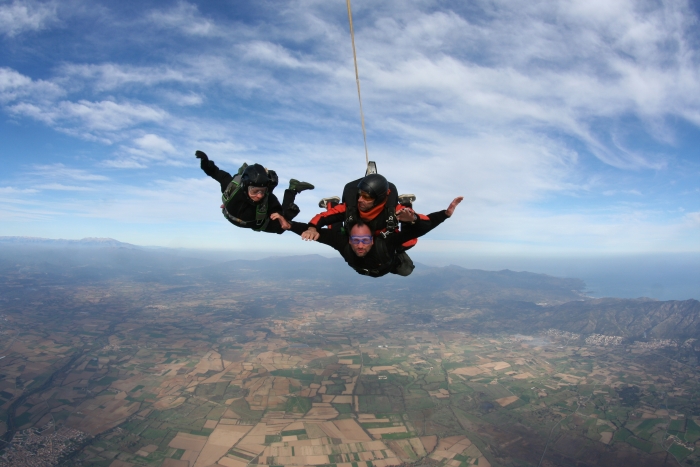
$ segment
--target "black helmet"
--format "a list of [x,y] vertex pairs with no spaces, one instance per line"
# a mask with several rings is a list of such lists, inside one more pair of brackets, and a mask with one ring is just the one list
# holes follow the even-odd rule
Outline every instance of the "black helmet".
[[358,190],[368,193],[375,201],[375,204],[383,202],[387,197],[389,189],[389,184],[386,178],[378,174],[371,174],[364,177],[357,186]]
[[250,186],[261,187],[269,187],[270,183],[270,179],[266,170],[262,165],[258,164],[248,165],[241,177],[241,186],[246,187]]

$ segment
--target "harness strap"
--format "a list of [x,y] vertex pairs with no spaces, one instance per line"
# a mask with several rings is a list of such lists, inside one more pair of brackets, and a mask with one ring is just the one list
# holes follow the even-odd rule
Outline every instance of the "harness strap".
[[228,220],[237,225],[244,226],[251,222],[248,222],[244,221],[236,217],[231,215],[227,212],[225,208],[221,210],[223,214]]
[[268,209],[268,201],[269,193],[267,193],[263,199],[259,204],[256,209],[256,224],[259,226],[264,223],[264,226],[259,228],[263,230],[269,221],[269,216],[267,215]]
[[389,208],[388,214],[386,235],[384,235],[384,239],[389,234],[391,234],[395,232],[396,226],[396,222],[395,215],[391,213],[391,209],[395,209],[395,207],[391,207],[393,208]]
[[247,227],[254,222],[256,223],[256,227],[252,229],[256,231],[261,231],[265,229],[268,225],[270,220],[269,217],[265,218],[262,222],[257,220],[255,221],[244,221],[230,214],[225,207],[222,210],[223,216],[227,219],[232,223],[240,227]]

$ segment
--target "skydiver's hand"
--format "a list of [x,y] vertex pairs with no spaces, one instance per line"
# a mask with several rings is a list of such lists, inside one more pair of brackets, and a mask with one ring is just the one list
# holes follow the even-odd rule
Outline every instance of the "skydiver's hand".
[[460,196],[454,199],[446,210],[446,213],[447,217],[451,217],[455,210],[457,206],[458,205],[462,202],[464,198]]
[[197,150],[195,153],[196,158],[198,158],[202,160],[202,162],[208,161],[208,157],[203,151]]
[[417,216],[413,209],[406,207],[396,212],[396,217],[399,221],[404,222],[413,222],[417,220]]
[[308,241],[317,241],[320,236],[320,234],[316,229],[315,227],[310,227],[304,232],[303,232],[301,236],[303,240]]
[[290,230],[291,228],[291,224],[279,213],[273,213],[270,215],[270,219],[279,221],[279,222],[281,226],[284,230]]

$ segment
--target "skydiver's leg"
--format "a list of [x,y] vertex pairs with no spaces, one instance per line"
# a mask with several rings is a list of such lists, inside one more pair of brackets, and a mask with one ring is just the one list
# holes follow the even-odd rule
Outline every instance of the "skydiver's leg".
[[283,209],[283,217],[288,221],[293,220],[300,212],[299,207],[294,203],[297,192],[293,190],[285,189],[282,205]]
[[390,272],[404,277],[410,275],[413,271],[415,267],[411,259],[404,251],[396,255],[399,262],[396,268],[395,268]]
[[290,221],[298,215],[300,211],[299,207],[294,203],[296,195],[306,190],[312,190],[315,188],[311,183],[303,182],[291,178],[289,188],[285,190],[282,204],[283,212],[283,216],[286,220]]
[[412,194],[406,194],[398,196],[398,200],[399,204],[406,207],[410,208],[414,207],[412,203],[416,200],[416,196]]
[[318,205],[321,208],[326,209],[326,211],[329,211],[340,203],[340,198],[336,196],[334,197],[329,197],[321,199]]
[[[340,204],[340,198],[336,196],[332,197],[323,198],[319,203],[319,208],[325,208],[327,212],[331,210],[339,204]],[[338,222],[327,226],[327,228],[332,229],[341,229],[343,224],[342,222]]]

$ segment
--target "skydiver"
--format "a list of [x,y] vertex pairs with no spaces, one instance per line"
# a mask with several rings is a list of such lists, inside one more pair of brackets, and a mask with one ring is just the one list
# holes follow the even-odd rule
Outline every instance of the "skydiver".
[[[272,192],[279,182],[275,170],[269,170],[258,164],[249,165],[243,164],[235,176],[217,167],[204,152],[197,150],[195,155],[200,161],[201,169],[208,175],[220,183],[223,204],[221,206],[223,215],[235,226],[260,231],[280,234],[289,228],[289,222],[299,214],[299,207],[294,203],[296,195],[302,191],[315,189],[312,184],[294,179],[290,180],[289,188],[285,190],[282,205]],[[280,214],[271,220],[271,214]],[[278,222],[269,222],[274,219]]]
[[[398,231],[397,212],[407,207],[411,208],[411,202],[416,199],[410,195],[398,196],[398,192],[394,184],[381,175],[374,173],[348,183],[344,188],[342,201],[337,197],[323,199],[319,205],[327,210],[315,216],[309,223],[308,229],[302,235],[303,240],[317,240],[319,236],[319,228],[327,226],[337,229],[344,225],[345,229],[349,230],[356,222],[361,221],[368,226],[374,235],[389,235]],[[413,262],[405,251],[417,243],[416,237],[412,237],[403,246],[399,248],[397,265],[394,273],[406,276],[410,274],[414,268]]]
[[[380,277],[390,273],[396,273],[399,253],[402,249],[402,244],[409,240],[422,236],[439,225],[452,215],[458,204],[462,201],[464,197],[456,197],[446,210],[435,212],[425,216],[418,215],[409,207],[396,212],[397,219],[402,222],[401,230],[390,235],[375,235],[368,225],[361,219],[354,223],[347,234],[343,229],[320,229],[316,238],[304,237],[304,233],[308,232],[306,224],[291,221],[291,230],[307,241],[316,240],[337,250],[348,264],[360,274],[372,277]],[[281,214],[272,214],[271,219],[277,218]]]

